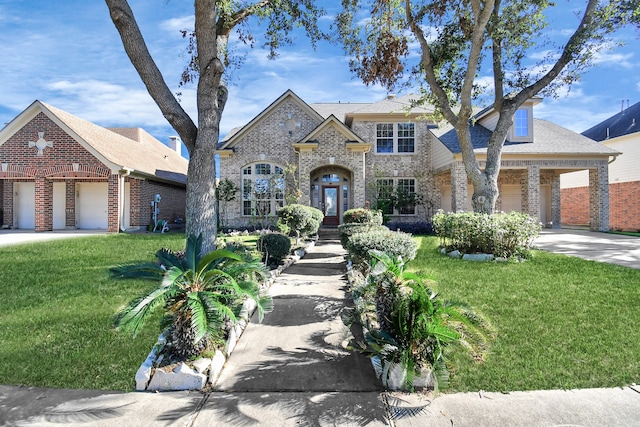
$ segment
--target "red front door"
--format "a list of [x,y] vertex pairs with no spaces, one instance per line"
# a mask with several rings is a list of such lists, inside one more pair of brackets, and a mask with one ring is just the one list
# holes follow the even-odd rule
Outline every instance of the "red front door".
[[334,226],[339,224],[339,187],[323,187],[322,190],[323,212],[325,216],[324,218],[323,225],[334,225]]

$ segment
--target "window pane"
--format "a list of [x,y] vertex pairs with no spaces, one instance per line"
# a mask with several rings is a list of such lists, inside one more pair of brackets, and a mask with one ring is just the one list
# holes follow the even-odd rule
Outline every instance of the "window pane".
[[400,208],[400,215],[411,215],[415,214],[415,179],[398,179],[398,192],[402,202]]
[[269,164],[255,164],[256,174],[266,175],[270,175],[271,173],[271,165]]
[[243,169],[243,174],[246,175],[251,175],[252,171],[252,167],[250,166]]
[[244,201],[243,204],[243,215],[250,215],[252,214],[251,207],[251,201]]
[[515,123],[514,122],[515,137],[525,137],[529,135],[528,114],[527,110],[523,109],[520,109],[516,111],[514,119]]
[[409,153],[414,153],[415,137],[415,129],[413,123],[398,123],[398,152]]
[[389,123],[384,124],[376,124],[376,151],[379,153],[393,153],[393,135],[394,137],[393,128],[394,130],[393,124]]
[[385,214],[393,214],[393,203],[392,199],[393,191],[393,179],[379,179],[376,181],[377,199],[376,208],[381,210]]

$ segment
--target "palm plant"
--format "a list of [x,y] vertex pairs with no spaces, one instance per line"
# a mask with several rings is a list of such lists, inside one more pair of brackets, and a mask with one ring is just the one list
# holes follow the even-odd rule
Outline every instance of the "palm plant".
[[166,351],[171,359],[187,360],[209,349],[216,340],[222,339],[230,326],[235,324],[243,303],[249,298],[255,300],[260,321],[272,307],[272,299],[260,291],[259,282],[266,276],[266,268],[256,259],[247,259],[236,253],[226,250],[215,250],[202,256],[202,237],[189,236],[186,242],[186,248],[183,254],[161,249],[156,253],[159,263],[149,262],[116,266],[110,270],[111,276],[117,279],[144,279],[158,282],[158,286],[133,300],[114,316],[114,327],[137,335],[153,311],[162,306],[165,312],[160,327],[168,332]]
[[464,305],[443,300],[429,288],[420,276],[404,270],[405,265],[400,257],[392,257],[380,251],[371,251],[372,263],[370,274],[372,282],[376,284],[376,309],[379,327],[370,329],[365,336],[367,343],[367,352],[372,356],[376,356],[377,369],[385,384],[389,378],[391,367],[400,366],[405,372],[404,387],[412,391],[414,377],[427,370],[431,372],[431,379],[436,389],[446,386],[448,375],[445,362],[445,347],[457,342],[471,351],[476,359],[480,359],[492,334],[490,325],[481,317]]

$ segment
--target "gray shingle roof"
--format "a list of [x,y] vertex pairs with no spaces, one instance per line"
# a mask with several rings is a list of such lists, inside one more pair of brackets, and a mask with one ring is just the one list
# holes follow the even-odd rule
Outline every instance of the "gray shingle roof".
[[601,141],[622,136],[640,131],[640,102],[612,116],[600,123],[583,132],[581,134],[596,141]]
[[[513,142],[506,141],[502,153],[519,154],[591,154],[614,155],[619,154],[618,152],[559,125],[540,119],[533,119],[533,129],[534,141],[529,143]],[[432,133],[453,153],[460,153],[461,149],[455,129],[449,123],[436,129],[432,129]],[[491,134],[489,130],[478,124],[470,126],[473,148],[478,151],[485,151]]]
[[175,151],[153,137],[141,128],[122,128],[110,130],[75,116],[65,111],[42,102],[41,105],[57,118],[87,144],[108,161],[120,167],[131,169],[136,172],[182,183],[186,183],[188,161]]

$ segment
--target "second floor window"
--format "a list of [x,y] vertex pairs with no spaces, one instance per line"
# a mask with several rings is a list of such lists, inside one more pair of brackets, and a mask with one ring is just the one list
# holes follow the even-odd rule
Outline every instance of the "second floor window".
[[415,149],[415,123],[378,123],[376,126],[376,152],[380,154],[405,153],[414,153]]
[[528,111],[525,109],[520,109],[515,112],[514,118],[514,137],[525,137],[529,136],[529,120]]

